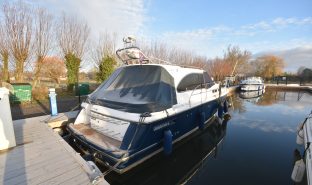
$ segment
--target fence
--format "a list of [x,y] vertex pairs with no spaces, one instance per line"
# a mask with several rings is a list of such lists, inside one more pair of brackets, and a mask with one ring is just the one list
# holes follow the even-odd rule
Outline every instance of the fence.
[[279,85],[283,85],[296,84],[302,86],[311,86],[312,84],[312,77],[305,77],[305,78],[297,76],[277,76],[270,79],[266,82]]

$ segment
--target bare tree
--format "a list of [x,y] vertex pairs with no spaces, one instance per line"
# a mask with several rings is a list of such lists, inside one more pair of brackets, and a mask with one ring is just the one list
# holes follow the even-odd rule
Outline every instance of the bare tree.
[[117,34],[115,33],[109,34],[111,33],[106,32],[105,33],[101,35],[97,45],[95,49],[92,53],[92,57],[94,61],[97,68],[100,66],[104,58],[108,57],[112,57],[115,58],[116,42]]
[[53,19],[52,15],[48,13],[45,9],[39,8],[36,11],[35,25],[34,32],[35,30],[34,47],[34,52],[36,57],[35,70],[34,74],[33,87],[36,87],[39,77],[41,69],[42,66],[45,58],[51,49],[53,37],[52,32],[52,23]]
[[232,65],[227,62],[224,58],[220,58],[216,57],[216,58],[209,60],[207,65],[205,66],[205,70],[207,70],[210,75],[213,76],[214,79],[218,81],[222,81],[224,78],[225,77],[230,75],[233,69],[232,70]]
[[93,52],[93,59],[95,62],[97,69],[96,76],[97,82],[101,82],[107,79],[112,73],[117,63],[116,60],[115,52],[116,46],[116,40],[117,36],[115,33],[111,34],[107,32],[101,35],[98,43],[94,51]]
[[3,29],[3,25],[1,23],[0,28],[0,60],[2,61],[3,65],[2,74],[3,72],[2,80],[5,81],[9,81],[9,50],[7,42],[7,38],[6,33]]
[[226,52],[224,54],[224,61],[225,59],[227,63],[232,66],[232,72],[229,74],[227,75],[235,75],[239,73],[245,73],[248,69],[248,61],[251,57],[251,52],[247,51],[248,50],[241,51],[239,47],[237,46],[233,46],[229,45]]
[[31,54],[31,47],[33,30],[32,21],[33,21],[32,14],[32,9],[26,4],[21,1],[11,4],[7,3],[3,5],[4,23],[4,30],[6,33],[9,50],[13,57],[15,62],[15,69],[16,69],[15,73],[16,81],[21,83],[23,80],[23,76],[24,68],[28,59]]
[[41,76],[49,78],[53,80],[58,84],[60,84],[60,78],[64,76],[66,74],[66,70],[65,66],[64,61],[57,57],[51,56],[53,57],[50,57],[46,56],[43,61],[41,66],[42,68],[40,72],[41,74]]
[[73,86],[78,80],[79,69],[83,55],[85,52],[86,45],[90,32],[90,30],[87,23],[83,23],[74,18],[63,15],[57,28],[58,38],[59,45],[63,53],[65,60],[65,64],[67,69],[67,73],[68,89],[72,90]]
[[142,41],[139,45],[143,52],[152,60],[156,58],[165,61],[175,64],[188,65],[192,65],[193,59],[197,57],[197,55],[192,53],[192,52],[184,50],[174,47],[169,47],[166,43],[162,42],[150,42],[150,43]]
[[81,59],[82,58],[85,51],[87,41],[90,33],[90,29],[87,23],[83,23],[72,17],[69,17],[64,14],[63,13],[58,29],[58,34],[59,44],[62,51],[64,55],[71,53],[75,55],[77,57]]

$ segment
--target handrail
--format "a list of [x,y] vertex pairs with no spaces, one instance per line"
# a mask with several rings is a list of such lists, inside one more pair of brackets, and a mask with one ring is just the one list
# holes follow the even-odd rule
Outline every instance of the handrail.
[[[128,65],[128,61],[135,59],[141,60],[140,61],[141,65],[143,61],[148,62],[149,64],[149,60],[140,49],[141,48],[139,48],[135,46],[129,46],[131,47],[127,47],[116,50],[116,54],[117,56],[124,64]],[[138,49],[138,50],[143,57],[142,59],[138,58],[132,58],[128,56],[128,59],[122,59],[122,58],[119,53],[122,51],[127,50],[129,49]]]
[[[196,86],[191,93],[190,97],[189,98],[189,104],[191,108],[191,98],[193,95],[193,94],[195,91],[196,90],[200,87],[202,87],[204,85],[205,90],[206,88],[206,94],[205,98],[207,98],[207,92],[211,91],[211,89],[208,90],[206,87],[208,86],[206,85],[212,84],[215,82],[206,82],[208,83],[203,83]],[[200,91],[201,97],[201,104],[202,102],[202,89],[204,88],[201,88],[201,93]]]
[[[134,46],[130,46],[128,47],[127,47],[116,50],[116,54],[119,59],[126,65],[130,65],[129,64],[128,62],[135,59],[140,60],[141,60],[140,63],[141,65],[143,61],[144,62],[152,64],[162,64],[159,62],[161,62],[167,65],[177,66],[185,68],[190,68],[203,70],[203,68],[201,67],[192,66],[179,64],[174,64],[171,62],[154,57],[148,57],[141,51],[139,47]],[[143,57],[143,59],[131,58],[130,56],[128,59],[124,59],[120,56],[120,52],[129,49],[138,49],[140,53]],[[157,63],[153,62],[153,60],[155,60],[160,61]]]

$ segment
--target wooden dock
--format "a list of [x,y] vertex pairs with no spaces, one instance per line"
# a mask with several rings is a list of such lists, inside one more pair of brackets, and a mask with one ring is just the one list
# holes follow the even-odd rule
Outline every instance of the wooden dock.
[[[43,122],[49,117],[46,116],[37,117],[14,121],[14,128],[17,146],[11,149],[4,151],[0,151],[0,184],[8,185],[21,184],[91,184],[93,179],[92,171],[85,160],[77,153],[57,134]],[[102,176],[98,184],[108,184]]]

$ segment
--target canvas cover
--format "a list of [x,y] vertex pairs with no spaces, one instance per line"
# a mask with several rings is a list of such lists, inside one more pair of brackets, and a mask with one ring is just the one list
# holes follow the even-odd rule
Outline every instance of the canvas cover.
[[155,112],[161,111],[170,108],[177,103],[173,77],[162,67],[157,65],[129,65],[118,69],[89,97],[89,101],[94,104],[122,111],[134,113]]

